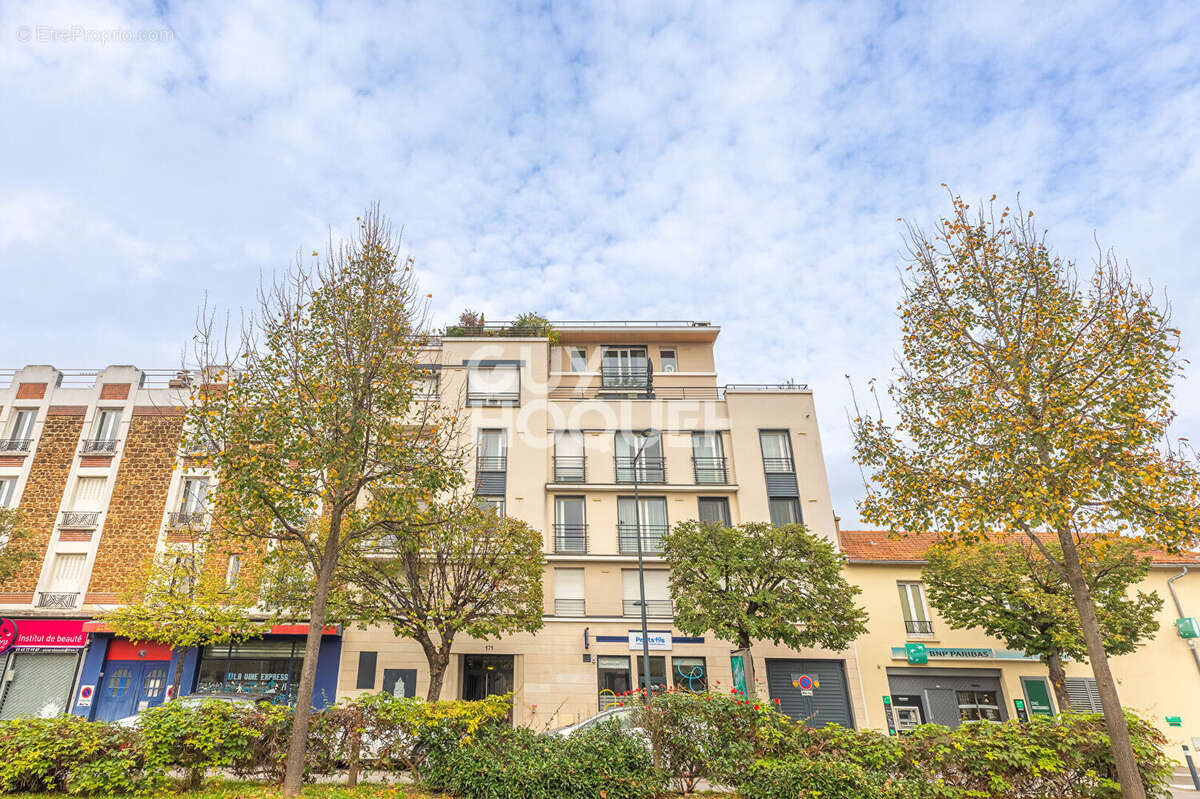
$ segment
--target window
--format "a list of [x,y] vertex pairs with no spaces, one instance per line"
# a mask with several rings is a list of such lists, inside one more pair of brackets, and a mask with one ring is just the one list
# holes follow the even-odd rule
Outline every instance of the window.
[[477,471],[492,471],[501,472],[506,471],[506,431],[502,429],[485,429],[479,431],[477,446]]
[[179,507],[180,513],[196,514],[205,512],[207,508],[207,503],[210,481],[208,477],[188,477],[183,480]]
[[505,497],[487,497],[481,496],[476,498],[476,501],[481,507],[492,510],[498,517],[505,517]]
[[358,667],[356,679],[356,689],[374,690],[375,685],[378,652],[374,651],[363,651],[359,653]]
[[722,497],[702,497],[698,499],[699,511],[699,521],[715,523],[727,527],[732,525],[728,498]]
[[[644,570],[646,606],[647,616],[655,618],[671,618],[672,612],[669,583],[669,572],[665,570]],[[627,617],[641,617],[641,595],[639,581],[639,571],[635,569],[624,569],[622,573],[623,595],[623,615]]]
[[226,575],[226,588],[229,589],[236,587],[240,573],[240,554],[231,554],[228,559]]
[[620,697],[631,689],[630,670],[630,658],[626,656],[597,655],[598,691],[599,697],[598,708],[602,710],[612,707],[618,707],[621,701]]
[[672,657],[672,679],[674,687],[678,690],[689,692],[704,692],[708,689],[706,664],[704,657]]
[[932,635],[932,626],[923,594],[923,584],[915,582],[899,582],[898,587],[901,607],[907,633],[911,635]]
[[514,406],[520,404],[520,366],[515,364],[486,364],[469,366],[467,378],[467,401],[469,405],[505,405]]
[[584,448],[584,439],[582,431],[569,431],[561,430],[555,432],[554,469],[555,467],[555,482],[586,482],[586,464]]
[[[650,692],[655,693],[665,690],[668,686],[666,670],[666,656],[660,656],[650,655],[648,661],[649,666]],[[637,678],[639,689],[646,688],[645,674],[643,668],[643,656],[639,654],[635,659],[638,671]]]
[[678,371],[676,352],[675,348],[664,348],[660,350],[660,371],[664,373],[674,373]]
[[956,695],[959,711],[960,719],[964,721],[977,721],[982,720],[998,722],[1002,721],[996,691],[962,690],[956,691]]
[[254,640],[243,643],[204,647],[201,652],[199,673],[195,694],[231,693],[244,694],[252,698],[260,697],[275,704],[294,704],[297,691],[305,641],[275,640]]
[[771,524],[778,526],[802,522],[802,516],[798,499],[794,498],[768,498],[768,506]]
[[668,529],[666,497],[642,497],[637,505],[632,497],[618,497],[618,527],[619,551],[624,554],[636,553],[638,549],[639,522],[642,549],[644,553],[657,554],[662,552],[662,539]]
[[555,607],[554,612],[556,616],[585,616],[584,583],[584,568],[555,568],[554,573],[554,593]]
[[791,473],[795,471],[788,431],[760,431],[760,441],[765,471],[769,473]]
[[723,443],[721,432],[692,432],[693,459],[695,480],[697,484],[722,484],[727,482],[726,463],[723,451]]
[[82,512],[99,512],[103,507],[106,479],[102,477],[80,477],[76,483],[71,510]]
[[586,349],[581,347],[568,347],[567,350],[570,371],[576,373],[587,371]]
[[118,428],[121,418],[121,409],[103,409],[99,411],[93,426],[92,439],[99,441],[116,441]]
[[50,591],[57,593],[80,591],[87,557],[84,553],[59,553],[55,555],[51,570]]
[[438,397],[438,376],[436,372],[432,372],[421,375],[418,379],[415,386],[414,395],[414,399],[423,400],[433,399]]
[[1088,713],[1102,713],[1103,711],[1096,680],[1092,678],[1080,677],[1070,677],[1065,680],[1071,712]]
[[11,477],[7,478],[0,478],[0,508],[12,507],[15,492],[16,478]]
[[634,481],[635,469],[638,482],[665,483],[665,460],[663,456],[661,434],[655,431],[649,432],[617,432],[615,439],[616,458],[615,463],[615,478],[617,483],[630,483]]
[[195,586],[196,576],[196,560],[194,554],[175,555],[171,562],[170,588],[177,596],[187,596],[191,595]]
[[601,369],[601,388],[610,388],[645,389],[649,384],[649,365],[646,347],[610,347],[603,349]]
[[33,438],[33,426],[38,412],[34,409],[15,409],[12,414],[9,430],[9,439],[13,442],[24,442]]
[[583,553],[587,551],[585,512],[585,498],[581,496],[561,496],[555,498],[555,553]]

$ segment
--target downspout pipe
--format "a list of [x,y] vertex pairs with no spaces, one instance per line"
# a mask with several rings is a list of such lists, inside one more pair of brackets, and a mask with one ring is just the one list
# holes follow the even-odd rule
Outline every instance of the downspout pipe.
[[[1167,585],[1177,610],[1177,618],[1183,618],[1185,614],[1180,600],[1174,586],[1175,581],[1185,576],[1190,572],[1188,566],[1182,566],[1180,573],[1172,577],[1167,580]],[[1200,650],[1198,650],[1194,641],[1190,640],[1186,642],[1191,651],[1198,670],[1200,672]]]

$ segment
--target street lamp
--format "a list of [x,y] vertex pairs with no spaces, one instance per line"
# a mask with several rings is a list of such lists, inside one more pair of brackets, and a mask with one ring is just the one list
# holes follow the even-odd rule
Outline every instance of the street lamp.
[[647,611],[644,578],[643,546],[640,521],[639,462],[645,448],[649,443],[654,432],[651,428],[634,432],[641,437],[641,442],[635,451],[633,459],[633,477],[635,520],[635,532],[637,543],[638,573],[640,598],[642,645],[642,673],[647,700],[651,692],[649,656]]

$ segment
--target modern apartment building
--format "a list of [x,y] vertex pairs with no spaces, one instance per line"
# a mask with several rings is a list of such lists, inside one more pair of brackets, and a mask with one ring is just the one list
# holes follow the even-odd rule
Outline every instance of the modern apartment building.
[[[885,531],[841,531],[840,542],[848,561],[846,578],[862,588],[861,602],[870,615],[869,629],[855,644],[864,665],[862,674],[868,698],[870,726],[902,733],[924,722],[956,727],[966,720],[1007,720],[1024,714],[1049,716],[1061,711],[1101,712],[1100,700],[1089,664],[1066,662],[1069,708],[1058,707],[1043,663],[975,629],[952,630],[929,603],[921,575],[925,552],[933,542],[933,536],[913,536],[892,540]],[[1153,565],[1147,578],[1133,590],[1157,592],[1164,600],[1157,634],[1133,653],[1109,659],[1123,704],[1156,724],[1172,744],[1168,751],[1177,756],[1179,743],[1191,745],[1200,735],[1200,655],[1195,638],[1180,637],[1195,634],[1190,625],[1176,626],[1176,620],[1200,615],[1200,556],[1192,553],[1172,554],[1152,550]]]
[[[800,385],[721,385],[713,356],[719,328],[706,322],[555,322],[555,341],[499,326],[442,338],[431,355],[439,372],[438,390],[445,401],[465,400],[474,448],[474,491],[479,498],[543,531],[547,558],[543,630],[489,641],[459,639],[443,692],[443,698],[476,698],[489,693],[513,691],[515,721],[537,727],[571,723],[617,701],[614,697],[641,684],[640,612],[637,561],[639,538],[645,558],[646,611],[649,617],[651,683],[691,688],[732,685],[731,642],[682,634],[672,623],[674,609],[660,542],[668,527],[684,520],[802,522],[835,541],[836,531],[811,391]],[[752,649],[760,694],[778,698],[784,710],[795,717],[852,725],[865,724],[858,669],[852,652],[796,651],[768,644]],[[429,680],[425,658],[416,644],[379,628],[344,632],[338,696],[381,690],[423,695]],[[799,676],[808,674],[820,688],[801,689]]]
[[[652,684],[692,688],[732,686],[731,643],[676,630],[661,542],[668,527],[682,520],[804,522],[818,534],[837,540],[811,391],[801,385],[721,385],[713,358],[719,327],[705,322],[561,322],[546,336],[496,325],[439,337],[426,351],[431,369],[428,399],[465,405],[474,495],[543,532],[546,556],[544,628],[535,634],[456,642],[442,697],[471,698],[512,691],[515,722],[540,727],[570,723],[594,713],[640,683],[641,613],[636,552],[643,550]],[[304,630],[280,627],[262,639],[235,646],[172,653],[161,646],[118,640],[93,618],[116,601],[128,578],[156,551],[185,550],[190,532],[206,518],[205,497],[215,477],[197,468],[179,448],[187,390],[186,375],[121,366],[86,372],[32,366],[0,376],[0,502],[23,509],[45,557],[0,588],[0,717],[68,710],[91,718],[116,719],[164,700],[176,659],[183,660],[182,692],[243,692],[294,702]],[[794,651],[767,643],[752,648],[759,694],[778,698],[784,712],[819,723],[866,724],[864,701],[854,652]],[[315,704],[370,690],[424,696],[429,674],[420,647],[385,628],[330,630],[320,656]],[[230,552],[227,571],[236,578],[239,555]]]

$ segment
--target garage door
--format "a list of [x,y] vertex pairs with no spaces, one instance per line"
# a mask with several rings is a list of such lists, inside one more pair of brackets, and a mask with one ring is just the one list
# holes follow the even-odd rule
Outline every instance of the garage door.
[[[854,727],[845,675],[844,662],[835,660],[767,660],[767,676],[768,690],[772,700],[778,699],[780,709],[794,720],[804,721],[811,726],[820,727],[835,723],[848,728]],[[811,683],[813,687],[808,689],[801,687]]]

